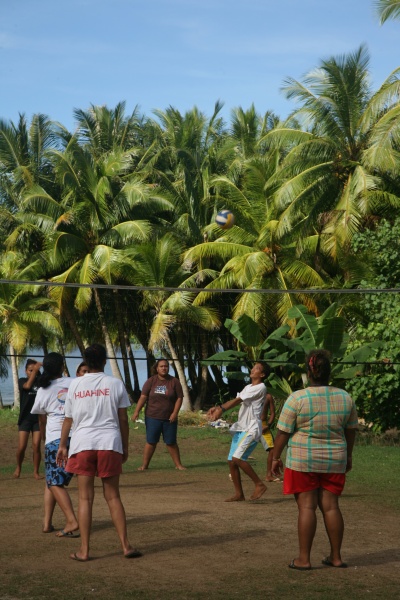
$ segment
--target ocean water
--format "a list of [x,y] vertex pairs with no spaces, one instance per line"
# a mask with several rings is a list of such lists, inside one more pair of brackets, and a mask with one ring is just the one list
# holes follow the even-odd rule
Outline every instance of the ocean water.
[[[8,368],[8,376],[5,380],[0,380],[0,390],[2,401],[4,406],[9,406],[13,404],[14,398],[13,383],[12,378],[11,367]],[[147,379],[147,366],[145,358],[145,352],[142,350],[137,350],[134,354],[140,385],[141,387]],[[72,358],[66,358],[67,364],[71,377],[74,377],[78,366],[82,360],[79,356],[79,351],[77,350],[71,352]],[[24,359],[19,368],[19,377],[25,377],[25,367],[26,359]],[[38,361],[42,360],[39,351],[33,351],[31,357]],[[110,365],[108,360],[105,369],[105,373],[112,376]],[[119,365],[123,377],[123,371],[122,360],[118,360]],[[133,384],[132,372],[131,374]]]

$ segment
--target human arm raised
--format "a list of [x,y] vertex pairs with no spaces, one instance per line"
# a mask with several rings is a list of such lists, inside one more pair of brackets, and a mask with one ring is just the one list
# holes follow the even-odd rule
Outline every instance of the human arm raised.
[[22,388],[26,390],[30,390],[34,384],[35,381],[37,377],[39,371],[42,366],[42,362],[36,362],[36,363],[32,365],[32,370],[29,372],[26,383],[23,383]]

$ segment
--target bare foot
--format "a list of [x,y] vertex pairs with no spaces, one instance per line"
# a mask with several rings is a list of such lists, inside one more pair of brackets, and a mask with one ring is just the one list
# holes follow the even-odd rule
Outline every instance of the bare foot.
[[47,527],[44,527],[42,530],[43,533],[51,533],[55,531],[55,529],[53,525],[52,524]]
[[176,466],[176,470],[177,470],[181,471],[186,470],[186,469],[187,468],[182,465],[178,465],[180,466]]
[[148,469],[148,467],[146,467],[142,465],[143,466],[141,466],[136,470],[140,471],[144,471]]
[[34,473],[34,476],[35,480],[43,480],[44,478],[44,476],[39,474],[40,473]]
[[17,467],[13,474],[14,479],[15,478],[19,478],[20,477],[21,469]]
[[225,502],[234,502],[245,501],[245,497],[243,496],[233,496],[233,497],[226,499]]
[[83,556],[77,553],[73,553],[68,556],[71,558],[71,559],[80,562],[86,562],[90,560],[89,555]]
[[266,492],[267,488],[263,483],[258,483],[260,484],[257,484],[253,493],[251,497],[250,496],[250,500],[256,500],[258,499]]

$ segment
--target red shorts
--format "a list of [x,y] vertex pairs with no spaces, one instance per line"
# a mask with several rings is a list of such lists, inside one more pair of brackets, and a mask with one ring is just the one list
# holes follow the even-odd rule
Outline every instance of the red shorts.
[[344,473],[312,473],[295,471],[288,468],[286,468],[284,472],[283,494],[295,494],[310,491],[321,488],[325,489],[338,496],[340,496],[344,487],[346,477]]
[[86,450],[73,455],[69,457],[65,470],[78,475],[93,476],[97,476],[101,478],[113,477],[122,473],[122,463],[123,455],[117,452],[110,450]]

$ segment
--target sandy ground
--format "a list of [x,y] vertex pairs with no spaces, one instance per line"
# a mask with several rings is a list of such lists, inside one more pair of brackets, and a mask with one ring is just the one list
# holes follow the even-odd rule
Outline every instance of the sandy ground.
[[[297,554],[296,507],[292,497],[283,497],[281,483],[270,483],[266,494],[258,502],[224,503],[232,492],[232,485],[222,464],[224,457],[211,454],[207,466],[193,466],[184,472],[163,468],[154,468],[142,473],[130,466],[121,478],[121,492],[126,511],[130,540],[145,556],[129,561],[124,559],[102,495],[101,482],[97,482],[94,508],[91,553],[93,560],[85,564],[72,561],[67,556],[79,548],[79,540],[59,539],[54,535],[41,533],[43,481],[36,481],[26,472],[17,481],[10,475],[0,475],[1,560],[0,599],[7,600],[26,598],[133,598],[150,599],[223,598],[227,599],[290,598],[295,594],[303,599],[324,598],[400,598],[399,514],[381,506],[374,507],[370,497],[374,492],[355,489],[350,479],[341,503],[346,525],[343,555],[350,568],[341,570],[324,567],[320,560],[329,552],[321,516],[312,553],[313,571],[302,573],[289,570],[287,564]],[[58,528],[63,527],[63,516],[57,507],[53,524]],[[70,487],[73,504],[77,506],[77,486],[75,478]],[[7,454],[12,451],[3,436],[0,450]],[[245,481],[245,493],[250,496],[253,486]]]

